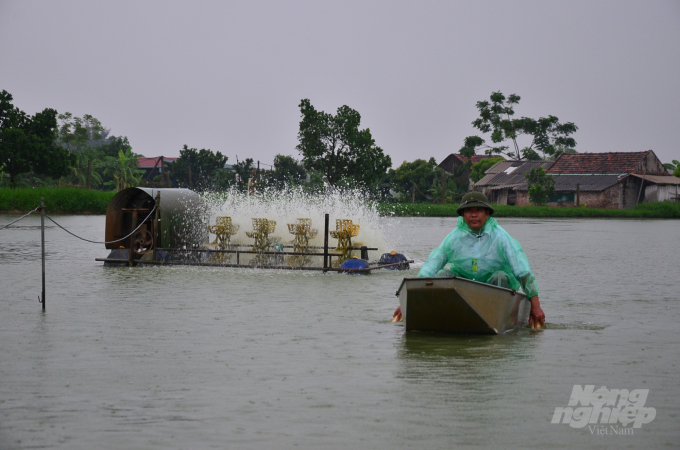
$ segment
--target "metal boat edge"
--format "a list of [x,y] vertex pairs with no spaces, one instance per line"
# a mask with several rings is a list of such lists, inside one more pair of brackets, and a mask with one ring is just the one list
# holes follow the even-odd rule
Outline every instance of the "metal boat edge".
[[509,289],[458,277],[438,277],[424,278],[404,278],[396,294],[400,302],[405,331],[417,331],[456,334],[501,334],[526,325],[529,319],[530,303],[525,294]]

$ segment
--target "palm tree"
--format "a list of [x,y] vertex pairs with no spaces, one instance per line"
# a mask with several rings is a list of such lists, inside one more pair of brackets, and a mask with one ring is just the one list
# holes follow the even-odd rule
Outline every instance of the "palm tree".
[[673,172],[673,173],[676,177],[680,177],[680,161],[676,160],[672,160],[672,164],[670,163],[663,164],[665,168]]
[[105,174],[112,176],[115,181],[104,183],[110,185],[115,184],[117,190],[119,191],[129,187],[133,187],[139,184],[143,171],[136,169],[139,163],[137,157],[128,149],[124,150],[120,150],[118,154],[118,158],[110,157],[105,157]]

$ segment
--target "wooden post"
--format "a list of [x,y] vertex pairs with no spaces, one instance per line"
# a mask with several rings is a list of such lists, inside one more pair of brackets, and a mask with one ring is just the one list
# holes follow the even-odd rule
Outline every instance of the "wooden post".
[[416,203],[415,202],[415,191],[416,187],[415,182],[412,187],[412,204]]
[[193,186],[192,185],[192,173],[191,164],[189,161],[188,167],[189,185],[190,190]]
[[324,262],[323,269],[324,273],[327,271],[328,267],[328,246],[329,224],[329,214],[325,214],[324,238]]
[[576,205],[577,207],[580,206],[580,183],[577,183],[576,188]]
[[152,260],[156,262],[156,247],[162,247],[162,245],[159,245],[161,236],[160,231],[160,202],[161,192],[157,190],[155,201],[155,208],[154,229],[155,235],[153,240],[152,255],[153,253]]
[[636,207],[639,203],[641,194],[644,184],[646,173],[647,172],[644,172],[639,192],[636,203]]
[[44,197],[41,197],[41,238],[42,260],[42,293],[41,299],[42,309],[44,312],[46,308],[45,299],[46,294],[45,281],[45,231],[44,224],[45,212],[45,208]]

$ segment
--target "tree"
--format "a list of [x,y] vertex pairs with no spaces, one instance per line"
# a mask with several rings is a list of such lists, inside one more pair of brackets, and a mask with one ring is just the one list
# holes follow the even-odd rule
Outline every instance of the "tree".
[[[437,176],[433,179],[431,187],[428,191],[432,196],[432,200],[436,203],[451,203],[463,195],[461,191],[461,184],[459,180],[451,174],[437,167],[436,172],[441,175],[444,171],[444,183]],[[444,191],[442,194],[442,187]]]
[[75,163],[75,159],[69,152],[55,144],[57,125],[57,112],[53,109],[47,108],[31,117],[12,104],[13,96],[4,89],[0,94],[0,168],[10,176],[10,186],[15,187],[17,175],[28,172],[49,176],[58,177],[68,173],[69,167]]
[[[73,173],[79,181],[79,184],[83,184],[89,191],[92,186],[94,165],[96,160],[101,160],[104,155],[102,151],[102,146],[106,144],[107,138],[109,131],[103,127],[100,121],[91,115],[85,114],[82,118],[73,116],[69,111],[58,116],[60,123],[58,131],[58,141],[61,146],[68,149],[76,155],[78,164]],[[101,179],[95,175],[95,183],[100,185]]]
[[279,189],[283,188],[287,185],[293,186],[298,185],[304,181],[306,176],[306,172],[301,164],[294,157],[277,154],[274,159],[274,170],[268,174],[269,183]]
[[180,150],[180,156],[172,165],[171,173],[173,178],[182,186],[187,186],[192,189],[195,187],[199,189],[207,189],[214,186],[216,177],[219,171],[224,170],[228,157],[223,155],[219,151],[215,153],[208,149],[197,150],[196,148],[190,148],[185,144],[182,150]]
[[108,185],[114,184],[118,191],[122,190],[128,187],[135,187],[139,182],[144,171],[136,169],[139,164],[137,156],[129,149],[126,151],[120,150],[117,158],[106,156],[104,159],[104,172],[108,175],[113,177],[114,181],[104,183]]
[[437,164],[435,158],[431,158],[427,161],[419,158],[412,162],[404,161],[396,170],[390,169],[388,173],[388,178],[394,189],[404,199],[414,199],[420,202],[428,200],[428,194],[434,182],[438,181],[436,168]]
[[554,195],[554,181],[552,177],[545,172],[544,168],[540,167],[538,168],[532,168],[529,173],[525,174],[525,177],[528,181],[528,194],[532,203],[535,205],[544,205],[548,200],[550,196]]
[[475,183],[481,179],[485,176],[485,172],[493,166],[498,162],[505,159],[502,157],[498,157],[494,158],[486,158],[472,165],[472,169],[470,175],[470,179]]
[[254,167],[253,165],[254,161],[252,158],[246,158],[245,160],[239,161],[233,166],[234,171],[236,175],[235,178],[236,178],[237,188],[242,191],[247,190],[247,185],[248,179],[252,177],[252,174]]
[[103,144],[102,143],[101,150],[105,157],[106,156],[117,157],[121,150],[125,152],[132,149],[127,137],[121,136],[118,137],[114,136],[109,136]]
[[[466,156],[473,156],[478,148],[483,149],[486,154],[504,154],[513,159],[543,159],[556,156],[560,151],[571,150],[576,146],[576,141],[570,136],[579,129],[573,122],[560,123],[558,118],[552,115],[535,119],[525,117],[514,118],[514,106],[519,104],[520,96],[513,94],[506,98],[500,91],[491,93],[490,101],[478,101],[476,106],[481,116],[471,123],[484,134],[490,133],[491,141],[494,145],[487,145],[484,139],[479,136],[469,136],[465,138],[463,146],[460,150],[460,154]],[[531,139],[528,145],[520,149],[518,138],[525,136]]]
[[327,182],[332,186],[343,184],[361,183],[366,186],[376,184],[391,165],[391,158],[384,154],[381,148],[376,146],[369,129],[359,130],[361,115],[356,111],[346,105],[339,107],[335,116],[315,109],[311,104],[309,99],[303,99],[299,105],[302,117],[298,134],[299,144],[295,147],[302,155],[305,168],[324,174]]
[[676,160],[673,160],[672,163],[667,163],[663,164],[665,168],[672,171],[674,176],[679,177],[680,177],[680,161]]

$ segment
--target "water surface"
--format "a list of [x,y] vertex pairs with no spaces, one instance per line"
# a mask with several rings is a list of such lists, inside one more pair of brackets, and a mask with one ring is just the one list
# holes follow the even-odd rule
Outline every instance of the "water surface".
[[[388,322],[398,302],[394,294],[403,276],[415,276],[420,265],[456,223],[454,219],[414,218],[388,219],[386,242],[418,261],[411,271],[355,276],[301,272],[188,267],[106,268],[93,259],[108,254],[102,246],[78,241],[51,225],[47,230],[47,313],[40,312],[40,219],[32,216],[15,227],[0,232],[0,449],[47,448],[80,449],[103,448],[237,448],[252,449],[281,448],[549,448],[674,447],[678,441],[678,376],[680,349],[677,340],[680,225],[677,221],[500,219],[501,225],[523,244],[537,277],[548,326],[543,332],[523,330],[496,337],[405,335],[402,325]],[[550,423],[555,407],[566,406],[574,384],[650,390],[646,406],[656,407],[657,417],[630,436],[598,436],[585,429]],[[54,218],[78,235],[99,240],[103,239],[104,216],[62,216]],[[3,215],[0,225],[17,216]]]

